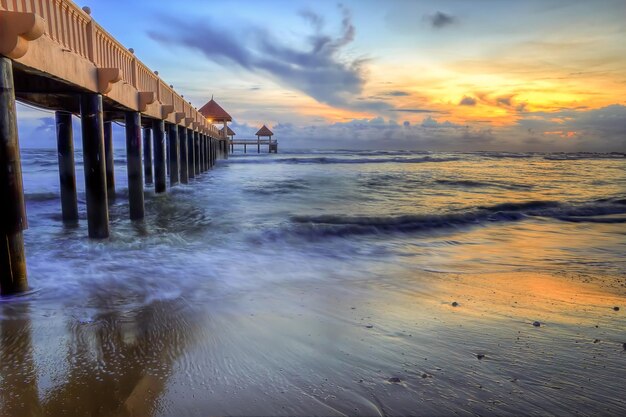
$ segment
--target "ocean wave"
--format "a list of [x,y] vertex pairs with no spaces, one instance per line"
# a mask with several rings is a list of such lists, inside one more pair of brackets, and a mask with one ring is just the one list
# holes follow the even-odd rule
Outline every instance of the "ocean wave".
[[307,181],[294,179],[292,180],[286,180],[273,183],[264,184],[260,186],[256,185],[245,187],[244,188],[245,191],[250,193],[262,195],[283,194],[291,193],[299,191],[306,190],[310,188],[310,187]]
[[265,158],[255,159],[233,158],[229,159],[229,163],[264,164],[281,164],[279,163],[288,164],[364,164],[387,163],[431,163],[456,161],[461,158],[455,157],[439,157],[423,156],[425,157],[405,158],[407,157],[371,158],[345,158],[323,157],[286,158],[270,159]]
[[554,201],[533,201],[518,203],[503,203],[490,206],[478,207],[461,212],[455,212],[443,214],[421,215],[373,216],[334,215],[304,216],[294,216],[290,219],[296,226],[296,232],[310,237],[343,236],[390,233],[408,233],[435,229],[454,228],[469,226],[478,226],[498,222],[512,222],[534,217],[545,217],[563,221],[577,222],[610,223],[626,223],[626,217],[603,217],[605,216],[626,214],[626,208],[622,200],[605,200],[577,204],[566,204]]
[[544,156],[544,159],[549,160],[563,161],[570,160],[593,159],[622,159],[626,158],[626,154],[614,152],[610,153],[594,153],[583,152],[579,153],[557,153]]
[[37,202],[43,202],[47,201],[56,200],[60,198],[59,194],[54,192],[38,192],[36,193],[26,193],[25,192],[24,197],[26,201]]
[[514,183],[507,184],[491,182],[484,182],[472,180],[455,180],[442,179],[434,181],[439,184],[455,187],[474,188],[488,187],[499,188],[514,190],[525,189],[529,189],[534,188],[530,185],[518,184],[512,184]]

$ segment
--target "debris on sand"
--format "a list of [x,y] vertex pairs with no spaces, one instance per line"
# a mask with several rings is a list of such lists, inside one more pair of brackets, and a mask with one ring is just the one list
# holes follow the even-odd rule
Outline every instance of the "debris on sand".
[[454,307],[457,307],[459,305],[458,302],[455,301],[450,304]]
[[397,384],[401,383],[401,379],[398,377],[391,377],[386,380],[390,383]]
[[621,309],[617,306],[614,306],[613,309],[614,311],[618,311]]
[[534,327],[540,327],[541,325],[542,324],[538,321],[535,321],[532,323]]
[[369,329],[373,328],[373,325],[369,324],[369,325],[364,326]]
[[485,356],[484,354],[476,354],[476,356],[478,360],[482,360]]

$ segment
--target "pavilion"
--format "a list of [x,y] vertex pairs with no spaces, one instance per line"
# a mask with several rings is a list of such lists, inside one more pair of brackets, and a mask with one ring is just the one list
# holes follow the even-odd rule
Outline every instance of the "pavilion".
[[[235,138],[233,137],[237,134],[228,126],[227,127],[227,133],[226,135],[231,141]],[[224,136],[223,132],[224,130],[224,128],[223,128],[219,130],[219,131],[222,136]]]
[[218,124],[223,124],[223,129],[221,130],[223,139],[220,142],[220,149],[224,155],[228,155],[228,146],[227,135],[228,131],[225,131],[224,128],[228,128],[227,126],[227,122],[231,122],[232,118],[212,97],[210,101],[205,104],[204,106],[199,109],[199,112],[207,119],[209,123]]
[[272,142],[272,136],[274,135],[272,131],[265,125],[263,125],[256,133],[257,139],[258,153],[260,153],[260,149],[261,137],[268,137],[269,149],[270,154],[272,151],[277,154],[277,142]]

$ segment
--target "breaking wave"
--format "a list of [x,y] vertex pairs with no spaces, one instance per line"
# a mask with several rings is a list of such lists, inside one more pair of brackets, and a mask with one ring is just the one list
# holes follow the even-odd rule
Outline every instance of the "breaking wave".
[[255,159],[233,158],[229,159],[229,163],[264,164],[268,163],[275,164],[364,164],[387,163],[431,163],[456,161],[461,158],[455,157],[437,157],[426,156],[422,157],[406,158],[407,157],[377,158],[373,157],[369,158],[347,158],[325,157],[315,157],[268,159]]
[[626,223],[626,217],[609,217],[609,216],[626,214],[626,202],[622,199],[608,200],[604,199],[580,204],[566,204],[553,201],[534,201],[519,203],[504,203],[491,206],[477,207],[469,210],[436,215],[364,216],[342,215],[296,216],[291,217],[291,221],[296,225],[295,232],[311,237],[343,236],[390,233],[406,233],[436,229],[478,226],[496,222],[512,222],[534,217],[545,217],[563,221],[576,222],[611,223]]

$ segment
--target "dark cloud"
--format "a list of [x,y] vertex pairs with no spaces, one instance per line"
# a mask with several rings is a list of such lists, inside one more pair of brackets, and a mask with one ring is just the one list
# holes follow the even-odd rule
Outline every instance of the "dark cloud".
[[406,109],[392,109],[389,111],[397,112],[418,113],[448,113],[446,112],[437,110],[429,109],[413,108],[410,108]]
[[503,96],[499,97],[496,99],[496,103],[499,105],[508,107],[512,106],[513,95],[508,95],[510,96]]
[[397,90],[393,90],[395,91],[389,91],[382,93],[382,95],[389,96],[398,97],[405,96],[409,96],[410,94],[410,93],[403,91]]
[[440,11],[438,11],[431,15],[427,15],[426,18],[433,28],[439,29],[456,23],[457,19],[453,16]]
[[476,98],[468,96],[464,96],[459,103],[459,105],[466,106],[474,106],[478,103],[477,102]]
[[221,26],[221,21],[208,18],[192,24],[188,21],[173,22],[168,18],[168,29],[148,32],[150,37],[163,44],[181,45],[201,51],[206,57],[221,64],[234,66],[256,73],[264,73],[286,87],[300,91],[322,103],[337,107],[363,111],[383,111],[392,107],[383,101],[365,100],[356,100],[362,92],[365,81],[363,66],[367,60],[363,58],[344,59],[341,55],[342,50],[354,40],[356,31],[348,9],[340,7],[342,18],[340,35],[335,36],[322,32],[323,22],[322,18],[313,12],[307,11],[299,13],[312,25],[313,34],[303,39],[304,48],[298,48],[291,42],[276,37],[265,28],[248,24],[245,30],[235,32],[229,27]]
[[302,10],[299,14],[313,26],[318,30],[321,30],[324,24],[324,20],[322,17],[315,13],[309,10]]
[[454,129],[461,128],[467,128],[468,126],[459,125],[448,121],[440,122],[435,119],[431,116],[427,116],[422,122],[421,126],[425,128],[456,128]]

